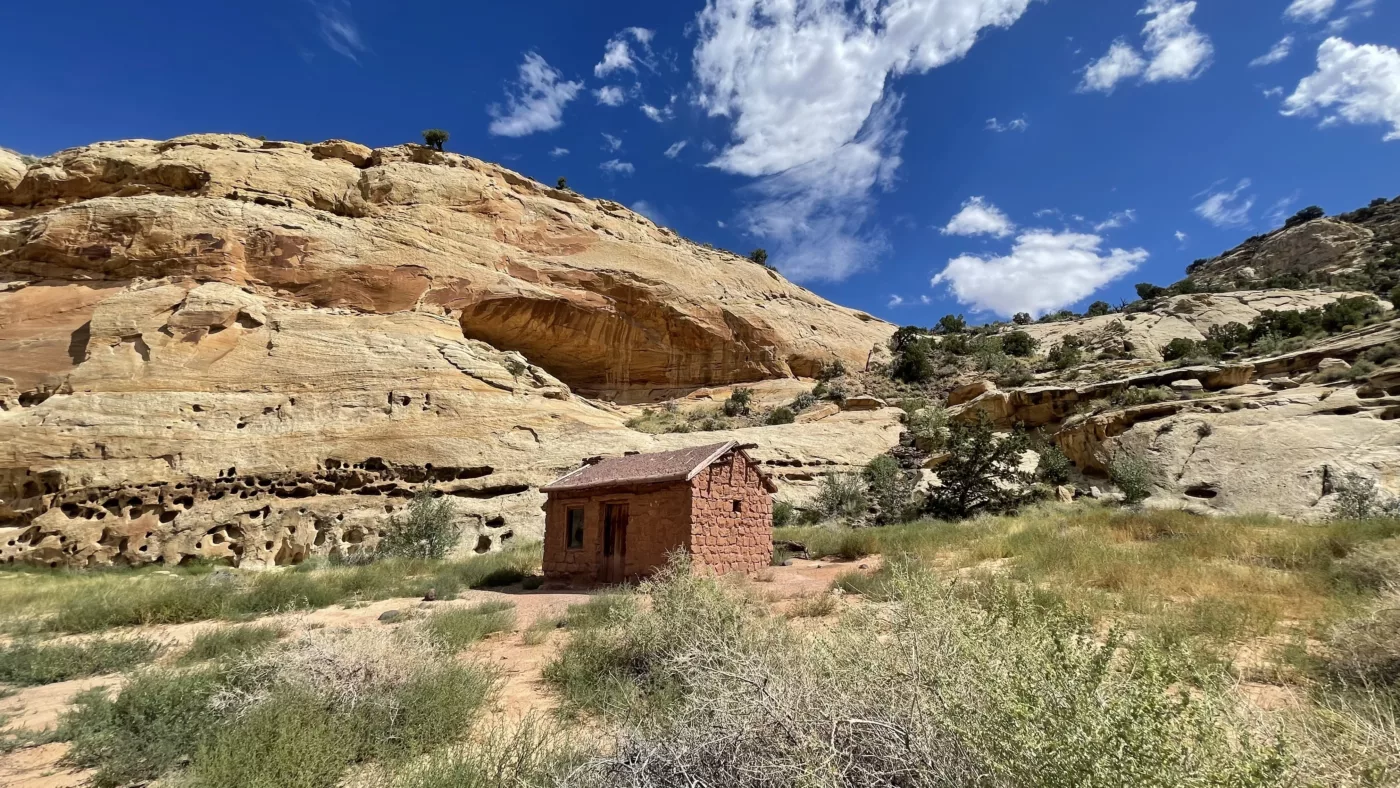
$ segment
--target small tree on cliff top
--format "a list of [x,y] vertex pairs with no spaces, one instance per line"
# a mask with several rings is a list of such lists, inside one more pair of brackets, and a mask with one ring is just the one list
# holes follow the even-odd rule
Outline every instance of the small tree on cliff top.
[[445,143],[449,140],[450,136],[448,132],[442,129],[433,128],[425,130],[422,133],[424,144],[438,151],[443,151]]

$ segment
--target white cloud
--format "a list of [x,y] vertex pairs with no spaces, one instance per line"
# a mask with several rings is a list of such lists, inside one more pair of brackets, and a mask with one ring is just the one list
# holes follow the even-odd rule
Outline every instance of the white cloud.
[[337,53],[353,61],[358,62],[358,55],[366,50],[359,30],[351,16],[350,4],[344,0],[332,0],[314,5],[319,25],[320,33],[327,46]]
[[626,100],[626,95],[622,88],[615,86],[605,86],[593,91],[598,103],[604,105],[614,107],[621,106]]
[[1284,11],[1284,16],[1295,21],[1306,22],[1319,22],[1328,15],[1336,4],[1337,0],[1294,0]]
[[1150,0],[1138,13],[1150,17],[1142,29],[1144,40],[1142,55],[1123,39],[1115,41],[1105,56],[1087,66],[1078,90],[1082,92],[1096,91],[1110,93],[1119,82],[1125,79],[1141,76],[1145,82],[1194,80],[1209,67],[1214,51],[1210,39],[1192,24],[1191,17],[1196,8],[1196,2],[1177,0]]
[[932,303],[932,299],[926,295],[920,295],[920,303],[924,305],[928,305]]
[[1255,196],[1243,194],[1251,185],[1250,179],[1246,178],[1240,181],[1234,189],[1227,191],[1213,191],[1214,186],[1197,196],[1205,195],[1205,200],[1195,208],[1195,212],[1206,221],[1218,227],[1237,227],[1249,223],[1249,213],[1255,202]]
[[507,91],[506,107],[502,109],[499,105],[492,105],[487,109],[493,120],[488,128],[492,135],[516,137],[554,129],[561,125],[563,109],[568,102],[574,99],[583,86],[581,82],[561,81],[562,75],[535,52],[528,52],[520,68],[515,92]]
[[1039,314],[1062,308],[1081,300],[1105,285],[1134,270],[1150,256],[1141,248],[1130,250],[1112,248],[1105,254],[1101,252],[1102,238],[1093,234],[1036,229],[1027,231],[1017,237],[1009,255],[985,257],[965,255],[953,259],[931,282],[933,286],[947,285],[959,302],[978,310],[1009,316],[1022,311]]
[[623,143],[621,139],[607,133],[601,133],[604,140],[603,149],[607,151],[612,152],[619,150],[622,147]]
[[983,234],[990,235],[1000,238],[1011,234],[1015,228],[1014,223],[999,209],[994,205],[986,202],[983,197],[975,196],[962,203],[962,208],[941,230],[943,235],[973,236]]
[[[649,67],[651,58],[650,42],[654,34],[651,30],[633,26],[618,33],[607,42],[603,59],[594,68],[595,77],[603,78],[612,73],[623,70],[635,72],[638,60]],[[629,36],[641,46],[642,52],[634,52],[627,40]]]
[[727,227],[726,223],[721,220],[717,220],[716,224],[718,228],[723,229]]
[[682,140],[675,143],[670,146],[665,150],[664,155],[668,158],[675,159],[686,146],[688,144],[686,140]]
[[674,115],[670,106],[659,108],[645,103],[641,105],[641,109],[647,117],[656,122],[660,123],[670,119]]
[[1251,61],[1248,65],[1255,67],[1270,65],[1277,63],[1287,58],[1291,52],[1294,41],[1294,37],[1290,35],[1284,37],[1267,52]]
[[896,294],[892,294],[886,308],[893,308],[898,307],[904,304],[904,299],[900,296]]
[[1333,37],[1327,39],[1320,45],[1317,56],[1317,71],[1301,80],[1293,93],[1285,100],[1282,114],[1289,116],[1314,114],[1322,108],[1328,111],[1322,122],[1324,126],[1344,122],[1352,124],[1378,123],[1391,126],[1384,141],[1400,140],[1400,51],[1390,47],[1370,44],[1354,45],[1343,39]]
[[1136,221],[1136,215],[1135,210],[1131,209],[1112,213],[1107,219],[1094,225],[1094,231],[1100,233],[1106,230],[1119,228],[1126,224],[1131,223]]
[[560,147],[556,147],[551,150],[549,156],[557,158],[568,155],[569,151],[567,148]]
[[1355,0],[1346,7],[1346,13],[1330,21],[1326,27],[1326,32],[1330,35],[1339,34],[1352,24],[1357,18],[1367,18],[1372,16],[1375,0]]
[[667,218],[653,205],[647,201],[643,200],[637,200],[630,206],[632,210],[646,217],[659,226],[669,226],[670,224]]
[[1038,219],[1045,218],[1052,215],[1057,217],[1061,216],[1061,212],[1057,209],[1053,208],[1046,208],[1038,210],[1033,213],[1033,216]]
[[1111,93],[1120,81],[1141,75],[1147,66],[1146,62],[1131,45],[1120,39],[1112,44],[1107,54],[1091,64],[1085,69],[1083,78],[1078,88],[1079,92],[1097,92]]
[[1015,119],[1004,124],[999,122],[997,118],[993,117],[988,119],[986,123],[985,128],[990,131],[1001,133],[1008,131],[1013,131],[1024,132],[1028,127],[1028,122],[1023,118]]
[[1285,91],[1281,86],[1274,86],[1276,87],[1267,88],[1262,91],[1263,95],[1267,98],[1276,98],[1283,95]]
[[1188,239],[1188,235],[1184,232],[1179,230],[1174,232],[1174,236],[1176,240],[1180,243],[1185,244]]
[[614,159],[603,162],[599,166],[600,170],[610,174],[630,176],[635,172],[635,168],[631,163]]
[[886,90],[896,76],[927,71],[964,56],[985,28],[1010,26],[1022,15],[1032,0],[867,0],[855,4],[828,0],[708,0],[697,21],[698,42],[693,56],[699,106],[710,115],[731,119],[733,140],[711,163],[726,172],[765,178],[746,192],[757,202],[747,210],[749,232],[769,238],[774,260],[788,275],[801,279],[839,279],[867,265],[885,245],[880,234],[865,227],[877,189],[888,188],[898,167],[903,134],[896,116],[899,98]]

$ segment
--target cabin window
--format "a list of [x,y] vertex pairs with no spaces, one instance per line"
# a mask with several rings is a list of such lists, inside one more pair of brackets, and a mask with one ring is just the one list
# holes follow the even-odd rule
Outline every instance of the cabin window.
[[742,500],[737,499],[732,501],[732,511],[736,513],[743,513],[743,504]]
[[568,549],[582,549],[584,540],[584,509],[580,507],[571,507],[566,510]]

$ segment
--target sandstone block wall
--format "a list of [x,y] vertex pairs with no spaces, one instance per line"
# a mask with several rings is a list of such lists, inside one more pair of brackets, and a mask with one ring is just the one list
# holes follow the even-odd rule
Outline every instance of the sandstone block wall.
[[770,564],[772,552],[772,498],[763,485],[758,468],[743,455],[736,452],[716,462],[691,481],[692,524],[690,548],[696,564],[721,572],[757,573]]
[[[549,578],[591,583],[601,579],[605,560],[602,541],[606,506],[611,503],[627,503],[629,508],[624,572],[628,579],[647,576],[666,562],[666,553],[676,549],[688,549],[689,542],[690,489],[682,482],[637,492],[621,489],[590,491],[583,495],[554,499],[547,503],[543,571]],[[570,550],[567,545],[567,509],[582,506],[585,516],[583,547]]]

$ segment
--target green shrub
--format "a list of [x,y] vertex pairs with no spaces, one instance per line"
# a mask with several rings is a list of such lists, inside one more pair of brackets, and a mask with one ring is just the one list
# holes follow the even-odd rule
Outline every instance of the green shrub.
[[538,786],[569,785],[571,777],[595,754],[593,749],[575,739],[568,729],[528,718],[524,723],[515,728],[492,727],[485,731],[474,733],[471,747],[455,747],[397,767],[388,775],[387,788],[534,788]]
[[1029,313],[1023,312],[1018,312],[1013,317],[1013,323],[1016,325],[1027,325],[1033,322],[1033,318]]
[[794,522],[796,513],[795,507],[789,502],[775,499],[773,507],[772,523],[775,528],[788,526]]
[[445,143],[449,140],[450,135],[447,131],[440,129],[435,128],[424,130],[422,133],[424,144],[438,151],[443,151]]
[[1392,513],[1396,510],[1397,502],[1384,500],[1375,480],[1354,472],[1347,472],[1336,485],[1336,499],[1332,511],[1333,518],[1343,520],[1359,520]]
[[828,382],[845,376],[847,371],[843,361],[838,359],[831,362],[823,364],[817,375],[818,380]]
[[244,625],[246,626],[212,628],[200,632],[180,659],[182,665],[214,659],[245,656],[270,646],[285,634],[284,628],[272,625]]
[[817,492],[813,500],[813,507],[825,517],[832,518],[837,517],[856,521],[866,516],[869,506],[864,485],[860,476],[848,473],[829,472],[823,475],[819,482]]
[[1378,542],[1366,543],[1358,546],[1332,563],[1332,573],[1335,580],[1340,584],[1359,589],[1368,590],[1400,589],[1400,537]]
[[1093,302],[1086,310],[1085,317],[1096,317],[1110,314],[1115,310],[1109,303],[1101,300]]
[[903,521],[909,517],[911,500],[918,478],[915,472],[905,471],[894,457],[886,454],[877,456],[868,462],[862,472],[868,495],[876,510],[875,521],[882,525]]
[[1149,300],[1168,295],[1167,289],[1150,283],[1139,283],[1134,287],[1139,298],[1143,300]]
[[409,505],[406,517],[392,516],[381,541],[378,550],[380,556],[426,559],[441,559],[457,545],[461,538],[461,531],[455,520],[452,504],[446,497],[434,497],[435,491],[425,486],[417,492]]
[[1370,348],[1360,356],[1360,360],[1366,361],[1376,365],[1383,365],[1400,357],[1400,342],[1390,342],[1383,345]]
[[932,358],[932,351],[928,342],[922,341],[909,346],[899,354],[892,368],[891,373],[894,378],[906,383],[915,384],[925,382],[931,379],[936,371]]
[[997,512],[1011,509],[1023,493],[1022,488],[1029,481],[1019,469],[1021,458],[1028,447],[1028,439],[1024,433],[1017,431],[1005,436],[996,435],[986,414],[980,414],[976,423],[954,422],[950,425],[947,449],[950,456],[938,469],[940,485],[931,491],[925,508],[934,516],[951,520],[964,519],[979,511]]
[[1047,484],[1062,485],[1069,481],[1070,475],[1073,465],[1061,449],[1053,445],[1048,445],[1039,450],[1039,461],[1036,468],[1037,479]]
[[1200,354],[1202,351],[1198,343],[1190,339],[1178,337],[1172,340],[1160,350],[1164,361],[1172,361]]
[[710,580],[681,577],[665,581],[664,603],[584,646],[571,644],[550,669],[576,662],[569,676],[594,688],[610,680],[615,690],[592,701],[626,702],[606,709],[648,709],[650,714],[631,713],[617,749],[598,756],[580,776],[611,786],[703,785],[766,788],[777,785],[844,786],[1225,786],[1249,788],[1286,784],[1287,754],[1278,746],[1259,745],[1245,723],[1232,716],[1223,678],[1194,681],[1195,666],[1169,648],[1096,632],[1083,623],[1003,584],[968,600],[924,572],[908,569],[888,573],[889,614],[845,617],[806,638],[791,638],[737,594]]
[[1121,453],[1111,461],[1109,469],[1111,480],[1125,496],[1124,500],[1128,504],[1135,504],[1147,499],[1151,495],[1156,476],[1155,469],[1146,459],[1131,454]]
[[25,686],[56,683],[98,674],[120,672],[153,659],[161,650],[159,643],[143,638],[109,639],[105,638],[76,643],[37,643],[19,641],[0,648],[0,683]]
[[730,417],[746,416],[750,414],[750,409],[753,397],[752,389],[741,387],[734,389],[723,405],[723,414]]
[[764,248],[756,248],[748,256],[749,260],[757,264],[767,266],[768,254]]
[[1012,331],[1001,337],[1001,345],[1004,352],[1010,356],[1021,357],[1026,357],[1033,354],[1039,342],[1024,331]]
[[946,409],[937,405],[928,405],[910,414],[907,419],[909,431],[915,439],[917,446],[925,452],[938,452],[946,445],[949,416]]
[[219,672],[208,670],[189,671],[147,671],[136,674],[113,699],[103,687],[76,695],[73,709],[60,718],[57,738],[72,742],[64,761],[75,767],[97,769],[90,781],[98,788],[110,788],[155,780],[195,751],[219,720],[211,701],[223,686]]
[[770,412],[765,420],[766,425],[778,425],[793,424],[795,421],[795,414],[791,408],[781,406],[774,409]]
[[798,395],[790,405],[790,409],[796,413],[800,413],[814,407],[818,401],[818,397],[814,394],[809,392]]
[[945,334],[959,334],[965,332],[967,329],[966,321],[962,315],[953,315],[949,314],[940,318],[940,319],[933,329],[937,332]]
[[1317,219],[1325,217],[1325,212],[1321,207],[1314,205],[1302,209],[1286,220],[1284,224],[1284,228],[1289,228]]
[[1053,346],[1047,354],[1047,362],[1052,365],[1055,369],[1064,370],[1077,366],[1082,362],[1083,354],[1081,347],[1076,337],[1071,341],[1073,335],[1068,335],[1062,339],[1060,343]]

